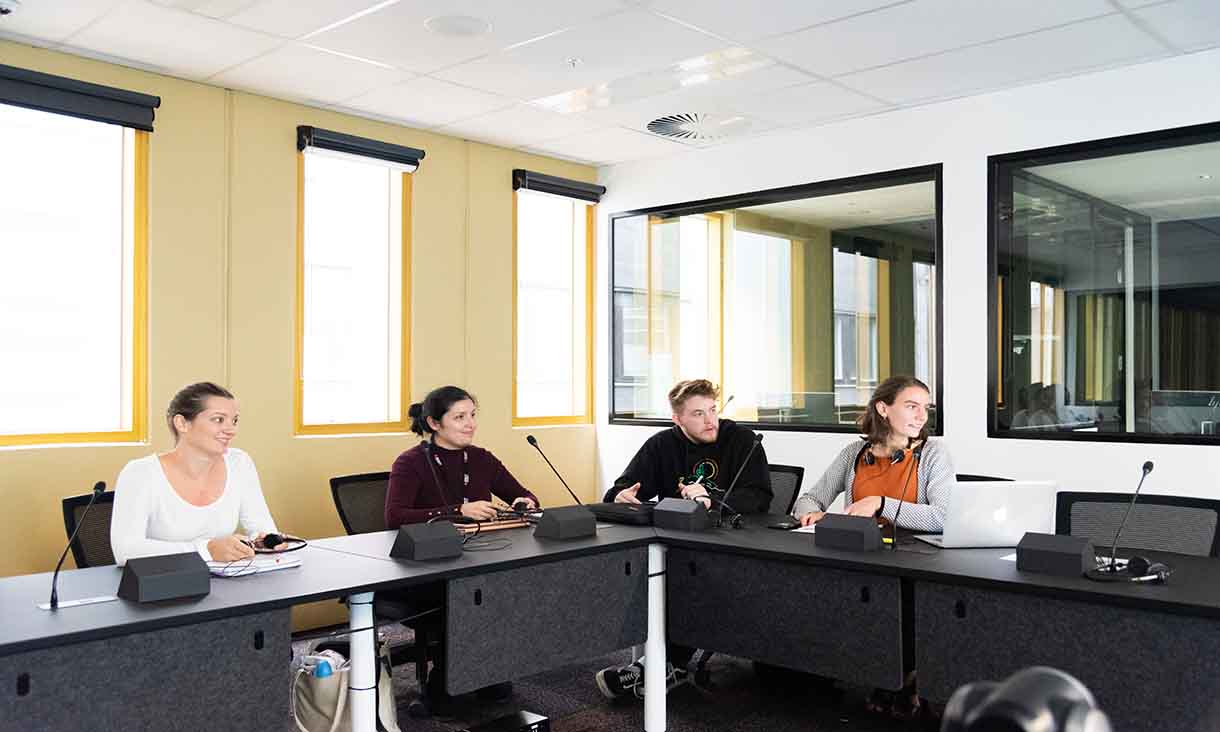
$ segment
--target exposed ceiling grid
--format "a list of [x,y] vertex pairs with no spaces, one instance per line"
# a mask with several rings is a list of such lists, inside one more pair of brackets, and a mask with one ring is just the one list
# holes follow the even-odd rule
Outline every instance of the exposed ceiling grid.
[[[856,117],[1220,46],[1220,3],[1215,0],[828,0],[772,0],[751,6],[734,0],[412,0],[22,0],[18,12],[0,19],[0,37],[215,84],[591,164],[611,164]],[[691,113],[722,121],[728,134],[708,140],[672,141],[646,132],[653,118]],[[453,20],[456,35],[433,32],[438,21]]]

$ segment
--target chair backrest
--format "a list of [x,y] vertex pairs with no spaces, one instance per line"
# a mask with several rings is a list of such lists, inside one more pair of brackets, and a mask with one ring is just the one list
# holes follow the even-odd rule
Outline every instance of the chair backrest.
[[958,473],[956,476],[956,482],[1010,482],[1013,480],[1009,478],[987,476],[975,474],[966,474]]
[[349,534],[359,534],[385,530],[385,503],[390,474],[386,472],[380,472],[334,477],[330,479],[331,492],[338,513],[345,530]]
[[[1164,551],[1199,556],[1219,556],[1220,501],[1187,497],[1141,494],[1130,515],[1119,543],[1124,548],[1139,550]],[[1115,493],[1061,492],[1057,494],[1056,517],[1056,533],[1085,537],[1091,540],[1097,550],[1112,546],[1115,534],[1130,503],[1132,494]]]
[[[96,566],[112,565],[116,563],[110,541],[110,531],[114,497],[113,491],[100,494],[76,537],[71,544],[71,551],[77,567],[82,568]],[[62,500],[62,507],[66,536],[71,537],[80,521],[81,517],[93,496],[92,492],[82,495],[66,497]]]
[[804,468],[799,466],[769,464],[768,466],[773,497],[768,512],[774,514],[786,514],[790,513],[797,497],[803,480]]

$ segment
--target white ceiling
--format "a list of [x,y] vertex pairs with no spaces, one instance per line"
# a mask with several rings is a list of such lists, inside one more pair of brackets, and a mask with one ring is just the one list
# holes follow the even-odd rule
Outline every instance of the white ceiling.
[[786,221],[794,221],[828,229],[843,229],[868,226],[884,226],[903,222],[924,221],[935,217],[935,185],[931,182],[916,183],[752,206],[739,209]]
[[[22,0],[17,13],[0,18],[0,37],[186,78],[593,164],[607,164],[673,154],[714,143],[675,142],[647,133],[646,124],[659,116],[706,112],[742,131],[721,141],[828,122],[1220,46],[1220,0],[763,0],[752,5],[735,0],[193,0]],[[463,37],[437,35],[424,26],[429,19],[453,14],[486,20],[489,32]]]

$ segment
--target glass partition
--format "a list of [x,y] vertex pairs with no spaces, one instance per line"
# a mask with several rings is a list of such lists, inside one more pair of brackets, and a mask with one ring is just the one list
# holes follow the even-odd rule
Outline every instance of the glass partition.
[[939,336],[938,237],[939,165],[920,169],[617,214],[611,218],[612,302],[612,422],[669,420],[668,391],[679,379],[708,378],[723,386],[723,416],[772,428],[849,431],[878,381],[895,374],[917,374],[939,397]]
[[991,349],[991,434],[1010,437],[1154,441],[1214,441],[1216,420],[1220,418],[1220,178],[1220,125],[1215,125],[992,158]]

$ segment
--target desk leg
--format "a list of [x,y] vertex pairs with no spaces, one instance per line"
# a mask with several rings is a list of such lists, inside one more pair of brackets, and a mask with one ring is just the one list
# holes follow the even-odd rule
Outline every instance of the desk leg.
[[348,704],[351,711],[352,732],[375,732],[377,721],[377,707],[376,668],[377,658],[373,611],[373,593],[361,593],[349,596],[349,628],[353,631],[350,635],[351,667],[350,665]]
[[651,543],[648,547],[648,603],[647,636],[645,647],[645,671],[644,726],[645,732],[666,732],[667,659],[666,655],[665,562],[666,546]]

